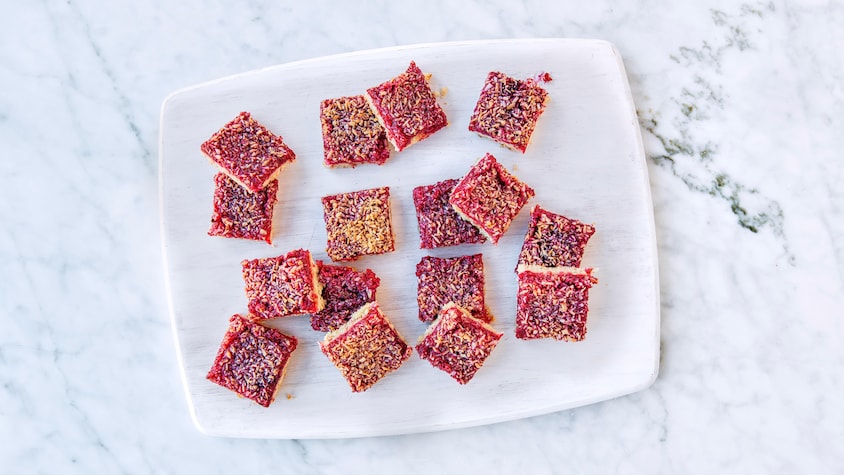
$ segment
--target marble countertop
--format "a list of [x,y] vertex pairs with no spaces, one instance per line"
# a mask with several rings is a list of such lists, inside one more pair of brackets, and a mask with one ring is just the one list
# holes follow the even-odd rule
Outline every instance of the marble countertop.
[[[263,470],[302,472],[501,472],[828,473],[844,471],[844,311],[844,63],[844,5],[816,0],[741,3],[707,0],[690,5],[648,1],[621,3],[595,2],[372,2],[363,7],[317,1],[285,6],[253,0],[237,7],[230,2],[21,2],[6,9],[0,30],[0,141],[3,145],[0,196],[0,464],[7,473],[241,473]],[[601,38],[616,44],[624,60],[642,126],[654,203],[661,276],[661,369],[655,384],[639,393],[580,408],[511,422],[445,432],[345,440],[258,440],[215,438],[200,434],[192,425],[179,376],[166,302],[159,233],[157,143],[160,102],[173,90],[226,75],[300,59],[363,49],[425,42],[518,37]]]

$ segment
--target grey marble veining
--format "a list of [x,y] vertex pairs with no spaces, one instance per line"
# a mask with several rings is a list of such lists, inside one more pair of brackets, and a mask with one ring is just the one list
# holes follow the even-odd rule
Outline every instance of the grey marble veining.
[[652,109],[639,112],[642,128],[659,142],[650,158],[656,164],[669,170],[691,190],[709,195],[725,202],[736,216],[738,224],[755,234],[765,227],[784,240],[783,226],[784,216],[780,204],[732,177],[727,167],[718,157],[723,129],[717,119],[723,116],[723,110],[742,105],[743,97],[730,95],[725,91],[722,76],[738,70],[737,64],[745,54],[760,51],[756,41],[763,39],[763,32],[759,29],[766,16],[777,11],[773,3],[763,6],[742,5],[739,13],[731,14],[713,8],[708,15],[717,35],[715,39],[706,39],[693,46],[681,46],[670,57],[685,73],[672,87],[670,102],[674,104],[657,112]]
[[[0,466],[8,473],[179,473],[198,471],[232,473],[275,469],[306,473],[352,471],[426,473],[445,467],[450,471],[550,472],[836,473],[844,470],[844,403],[844,324],[841,317],[844,306],[844,133],[844,5],[812,0],[737,3],[711,0],[688,4],[642,0],[625,4],[610,2],[368,2],[364,5],[312,2],[290,5],[251,1],[241,5],[204,2],[23,2],[5,5],[0,27],[0,141],[2,145],[0,203]],[[651,388],[629,396],[578,409],[512,422],[450,432],[354,440],[265,441],[208,438],[195,431],[187,414],[167,314],[158,230],[157,173],[158,114],[162,99],[172,90],[221,76],[298,59],[383,46],[450,40],[543,36],[600,38],[615,42],[623,56],[639,113],[649,164],[659,246],[663,321],[661,375]]]

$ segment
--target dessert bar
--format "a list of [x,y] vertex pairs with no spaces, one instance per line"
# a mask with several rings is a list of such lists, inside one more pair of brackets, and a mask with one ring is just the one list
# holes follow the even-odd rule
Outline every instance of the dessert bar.
[[428,256],[422,257],[416,268],[416,274],[418,281],[417,301],[419,312],[419,319],[424,322],[433,321],[444,306],[452,301],[469,312],[474,317],[486,321],[490,321],[492,317],[485,306],[485,281],[482,254],[476,254],[451,258],[443,258]]
[[487,154],[477,162],[453,189],[449,201],[457,213],[477,227],[495,244],[507,230],[512,221],[527,202],[535,193],[533,189],[505,170],[492,154]]
[[[510,148],[524,153],[529,143],[537,122],[545,107],[549,95],[534,79],[518,80],[499,72],[490,72],[486,79],[468,126],[469,130],[490,138]],[[546,74],[547,79],[551,76]]]
[[591,275],[592,269],[582,269],[567,267],[548,268],[535,266],[519,266],[515,333],[517,338],[524,339],[550,338],[567,341],[580,341],[584,339],[587,331],[588,297],[589,289],[599,281]]
[[386,131],[388,139],[398,152],[427,137],[446,126],[448,122],[445,113],[439,105],[426,77],[413,61],[407,70],[396,77],[366,91],[366,98],[379,121]]
[[217,173],[214,178],[215,186],[211,224],[208,234],[212,236],[219,236],[229,238],[239,238],[264,241],[271,245],[272,240],[273,210],[277,200],[278,180],[271,180],[266,187],[257,192],[253,192],[243,187],[223,173]]
[[325,305],[323,309],[312,315],[310,321],[313,329],[319,331],[328,331],[336,329],[349,320],[352,314],[366,303],[375,301],[376,291],[380,284],[380,280],[371,269],[361,272],[351,267],[327,264],[317,260],[319,281],[322,286],[322,295]]
[[250,191],[259,192],[272,180],[277,176],[283,166],[295,160],[295,154],[283,141],[282,137],[274,134],[253,118],[249,112],[241,112],[238,116],[214,134],[200,146],[202,152],[225,173]]
[[579,267],[586,246],[590,238],[595,232],[595,228],[591,225],[553,213],[535,205],[531,211],[529,227],[518,260],[518,265],[531,265],[547,267]]
[[242,274],[244,279],[249,311],[259,320],[318,312],[325,306],[321,296],[321,286],[318,279],[318,268],[308,250],[299,249],[278,257],[253,259],[242,261]]
[[465,384],[471,380],[484,363],[498,343],[503,334],[495,331],[490,325],[473,317],[464,309],[453,303],[450,303],[443,308],[438,317],[421,338],[415,348],[420,357],[439,369],[446,372],[460,384]]
[[262,326],[236,314],[230,318],[228,330],[225,334],[211,369],[207,375],[207,379],[238,394],[239,396],[248,398],[265,407],[272,403],[280,386],[290,357],[297,346],[297,339],[274,329]]
[[385,131],[372,111],[363,95],[324,100],[321,104],[320,113],[324,150],[324,164],[329,167],[345,166],[350,167],[367,163],[382,164],[390,157],[390,150]]
[[449,179],[427,186],[420,186],[413,189],[413,196],[421,242],[420,247],[426,249],[458,245],[465,243],[484,243],[486,239],[475,226],[458,215],[449,202],[449,198],[453,189],[459,180],[455,179]]
[[393,251],[395,247],[391,219],[389,186],[327,196],[322,198],[327,238],[326,252],[333,261],[352,261],[363,255],[380,254]]
[[361,392],[368,389],[382,378],[400,367],[410,356],[412,351],[391,323],[381,312],[376,301],[365,305],[354,314],[351,319],[339,328],[327,334],[320,344],[321,350],[340,371],[354,392]]

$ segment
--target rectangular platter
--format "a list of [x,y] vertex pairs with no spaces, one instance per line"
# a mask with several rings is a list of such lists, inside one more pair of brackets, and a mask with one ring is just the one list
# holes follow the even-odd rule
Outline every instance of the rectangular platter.
[[[621,58],[613,45],[601,40],[531,39],[429,44],[364,51],[285,64],[212,81],[175,92],[166,99],[161,109],[160,168],[161,228],[172,326],[190,412],[198,430],[211,435],[270,438],[340,438],[433,431],[492,423],[548,413],[629,394],[649,386],[657,376],[659,356],[659,284],[653,213],[646,164],[637,118]],[[303,247],[327,262],[321,196],[382,186],[391,187],[396,252],[362,258],[351,266],[373,269],[383,282],[377,294],[380,307],[412,345],[426,328],[417,318],[415,265],[424,254],[445,257],[483,252],[489,306],[495,318],[493,326],[506,335],[470,384],[462,386],[414,355],[405,365],[364,393],[353,394],[340,374],[318,350],[323,334],[311,330],[307,316],[281,319],[270,324],[300,339],[276,401],[266,409],[205,379],[232,314],[247,312],[240,263],[243,259],[275,256]],[[594,225],[597,230],[586,250],[582,265],[595,268],[599,283],[591,289],[588,334],[584,342],[570,343],[547,340],[521,341],[514,337],[516,277],[513,272],[533,204]],[[445,93],[439,100],[451,125],[390,158],[384,166],[365,165],[352,169],[329,169],[323,166],[319,105],[322,99],[358,94],[403,72],[412,59],[431,76],[432,89]],[[215,169],[200,151],[200,144],[241,111],[247,111],[283,139],[297,153],[297,160],[282,171],[274,220],[274,244],[208,236]],[[487,151],[537,192],[499,243],[421,250],[411,192],[414,187],[461,176]],[[467,125],[487,73],[494,70],[522,79],[548,72],[554,80],[544,85],[551,98],[524,156],[468,131]]]

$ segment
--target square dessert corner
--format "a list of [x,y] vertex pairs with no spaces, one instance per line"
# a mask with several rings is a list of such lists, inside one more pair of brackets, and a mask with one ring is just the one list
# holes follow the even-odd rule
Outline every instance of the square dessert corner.
[[[486,79],[468,126],[469,130],[492,139],[507,147],[524,153],[529,143],[535,127],[548,99],[548,94],[534,79],[518,80],[499,72],[490,72]],[[550,78],[546,72],[545,77]]]
[[448,201],[460,216],[469,221],[496,244],[525,204],[535,195],[535,191],[506,170],[491,154],[487,154],[474,164],[469,171],[454,188]]
[[230,238],[238,238],[263,241],[272,244],[273,216],[273,211],[277,200],[278,180],[271,180],[266,187],[257,192],[253,192],[243,187],[224,173],[217,173],[214,178],[215,188],[213,202],[213,212],[208,235]]
[[530,222],[520,254],[517,265],[528,265],[548,267],[579,267],[588,241],[595,232],[594,226],[545,210],[537,204],[531,209]]
[[389,320],[381,312],[376,301],[365,305],[352,315],[351,319],[336,330],[328,333],[320,343],[321,350],[339,370],[350,386],[353,392],[361,392],[368,389],[382,378],[400,367],[411,355],[412,349],[404,340]]
[[390,151],[385,130],[376,117],[363,95],[322,100],[320,107],[320,113],[324,150],[324,164],[329,167],[336,167],[340,166],[353,167],[360,164],[371,163],[382,165],[390,156]]
[[494,349],[503,334],[495,331],[489,324],[473,317],[464,309],[453,303],[449,303],[442,309],[439,316],[420,339],[415,348],[421,358],[428,361],[435,367],[447,373],[460,384],[466,384],[472,379]]
[[291,355],[297,346],[297,339],[272,328],[265,327],[250,321],[237,313],[230,318],[228,327],[211,368],[207,375],[207,379],[244,397],[252,400],[267,408],[274,400],[282,381]]
[[395,251],[395,245],[391,219],[389,186],[327,196],[322,198],[327,238],[326,254],[334,261],[352,261],[364,255],[374,255]]
[[443,258],[428,256],[422,257],[416,268],[416,274],[418,281],[417,303],[419,320],[426,322],[432,322],[444,306],[452,301],[467,311],[474,317],[488,322],[492,320],[492,316],[486,307],[485,298],[485,281],[482,254],[476,254],[451,258]]
[[486,241],[485,236],[472,224],[461,217],[454,209],[448,201],[452,191],[459,180],[455,179],[449,179],[427,186],[420,186],[413,189],[413,196],[421,242],[420,247],[426,249],[458,245],[465,243],[482,243]]
[[565,267],[548,268],[536,266],[519,266],[518,278],[517,305],[515,332],[517,339],[527,339],[550,338],[566,341],[582,341],[585,337],[587,329],[588,303],[589,289],[599,281],[591,275],[592,269],[588,268],[584,269]]
[[284,142],[282,137],[274,134],[253,118],[249,112],[241,112],[238,116],[212,135],[200,148],[205,155],[226,174],[243,186],[253,192],[260,192],[272,180],[276,178],[283,166],[295,160],[295,154]]
[[327,264],[317,261],[319,271],[318,276],[322,289],[322,295],[326,307],[311,316],[310,323],[314,330],[326,332],[337,329],[350,319],[353,313],[366,304],[375,301],[377,288],[380,284],[380,280],[372,270],[368,269],[362,272],[351,267]]
[[321,294],[321,286],[318,279],[318,268],[308,250],[298,249],[277,257],[246,260],[242,261],[242,273],[245,284],[245,290],[248,300],[248,308],[256,320],[263,320],[317,312],[325,306]]
[[386,131],[388,139],[398,152],[427,137],[446,126],[448,122],[445,113],[438,103],[435,95],[428,83],[428,79],[418,67],[415,62],[411,62],[406,71],[387,81],[366,91],[366,98],[379,121]]

